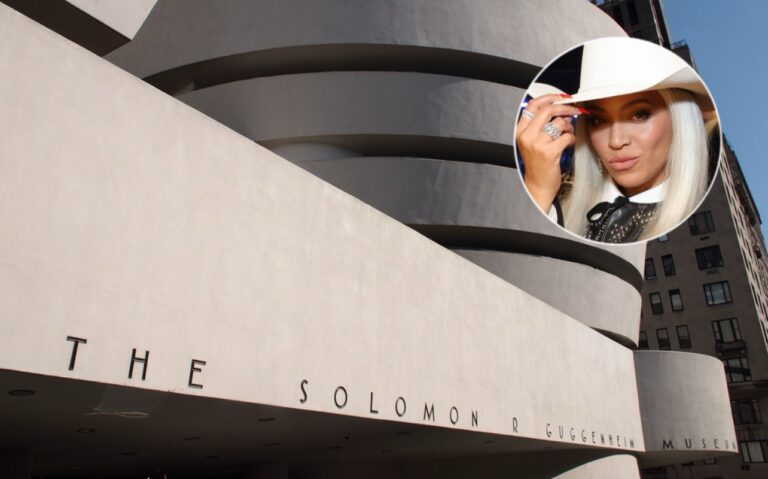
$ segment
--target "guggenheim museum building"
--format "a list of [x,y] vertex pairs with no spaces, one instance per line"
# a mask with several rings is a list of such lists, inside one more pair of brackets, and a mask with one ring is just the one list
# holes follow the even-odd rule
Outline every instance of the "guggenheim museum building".
[[591,38],[626,35],[615,22],[587,0],[133,0],[2,1],[0,16],[0,478],[292,478],[385,477],[617,479],[640,478],[639,469],[738,453],[722,363],[716,359],[691,353],[637,350],[645,245],[600,246],[568,236],[537,211],[522,188],[514,165],[513,131],[522,95],[538,71],[560,52]]

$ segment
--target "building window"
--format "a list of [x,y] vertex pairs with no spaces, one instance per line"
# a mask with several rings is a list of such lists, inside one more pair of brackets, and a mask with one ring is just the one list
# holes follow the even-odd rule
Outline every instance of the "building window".
[[738,323],[736,318],[712,321],[712,325],[716,343],[729,343],[742,340]]
[[727,281],[723,281],[721,282],[705,284],[704,289],[706,300],[708,306],[723,304],[732,302],[731,292]]
[[689,331],[687,325],[681,325],[676,327],[677,334],[679,346],[682,349],[686,349],[691,348],[691,340],[689,335]]
[[664,234],[664,235],[659,236],[657,240],[660,243],[667,242],[668,240],[668,234]]
[[662,263],[665,276],[674,276],[676,273],[674,262],[672,255],[665,255],[661,257]]
[[713,465],[717,464],[717,462],[715,458],[713,457],[705,457],[703,460],[703,464],[706,465]]
[[691,235],[699,235],[715,231],[715,229],[711,213],[710,211],[704,211],[693,215],[689,218],[688,223]]
[[669,350],[671,349],[669,337],[667,328],[661,328],[656,330],[656,333],[659,346],[659,349],[664,350]]
[[657,277],[653,258],[646,258],[645,265],[645,279],[654,279]]
[[758,424],[762,422],[757,400],[755,399],[747,399],[743,400],[735,400],[731,402],[734,424],[738,425],[751,424]]
[[737,383],[750,381],[752,380],[748,360],[746,357],[740,357],[736,358],[728,359],[723,360],[727,381],[729,383]]
[[654,314],[663,314],[663,308],[660,293],[656,292],[649,295],[650,299],[651,309]]
[[638,348],[641,349],[649,349],[647,334],[645,331],[640,331],[639,336]]
[[723,263],[719,246],[715,245],[709,247],[696,249],[696,256],[699,270],[715,268],[723,266]]
[[761,463],[766,462],[766,458],[768,455],[768,441],[763,440],[761,441],[739,441],[739,447],[743,463]]
[[681,311],[684,309],[681,294],[678,288],[677,289],[669,290],[669,294],[671,306],[673,311]]

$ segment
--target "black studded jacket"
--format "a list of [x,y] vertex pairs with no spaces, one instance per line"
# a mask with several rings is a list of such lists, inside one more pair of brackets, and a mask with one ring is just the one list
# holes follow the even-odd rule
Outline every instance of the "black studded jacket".
[[594,206],[587,214],[588,223],[585,238],[608,243],[624,243],[637,241],[657,209],[659,203],[634,203],[624,196],[617,196],[613,202],[601,202]]

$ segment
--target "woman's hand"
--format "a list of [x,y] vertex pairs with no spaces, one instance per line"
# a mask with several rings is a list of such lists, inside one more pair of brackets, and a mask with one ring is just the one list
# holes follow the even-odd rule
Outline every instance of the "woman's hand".
[[[573,126],[570,120],[570,116],[577,115],[582,111],[577,107],[569,105],[556,105],[552,104],[564,97],[555,94],[541,96],[528,102],[526,110],[534,115],[531,120],[522,115],[517,125],[516,136],[517,145],[525,167],[525,175],[524,180],[526,187],[536,203],[545,214],[549,211],[560,187],[561,183],[560,158],[565,148],[574,144],[575,138]],[[545,125],[550,122],[562,132],[561,136],[553,139],[544,129]]]

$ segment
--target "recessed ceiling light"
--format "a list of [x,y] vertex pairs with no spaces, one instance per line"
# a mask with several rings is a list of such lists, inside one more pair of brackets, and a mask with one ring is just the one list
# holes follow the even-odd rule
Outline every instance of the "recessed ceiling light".
[[266,417],[258,419],[259,422],[270,422],[275,420],[277,418],[271,417]]
[[31,396],[35,394],[35,390],[23,389],[16,389],[8,392],[9,395],[18,397]]
[[96,430],[92,428],[81,428],[76,431],[79,433],[85,433],[83,434],[92,433],[96,431]]

